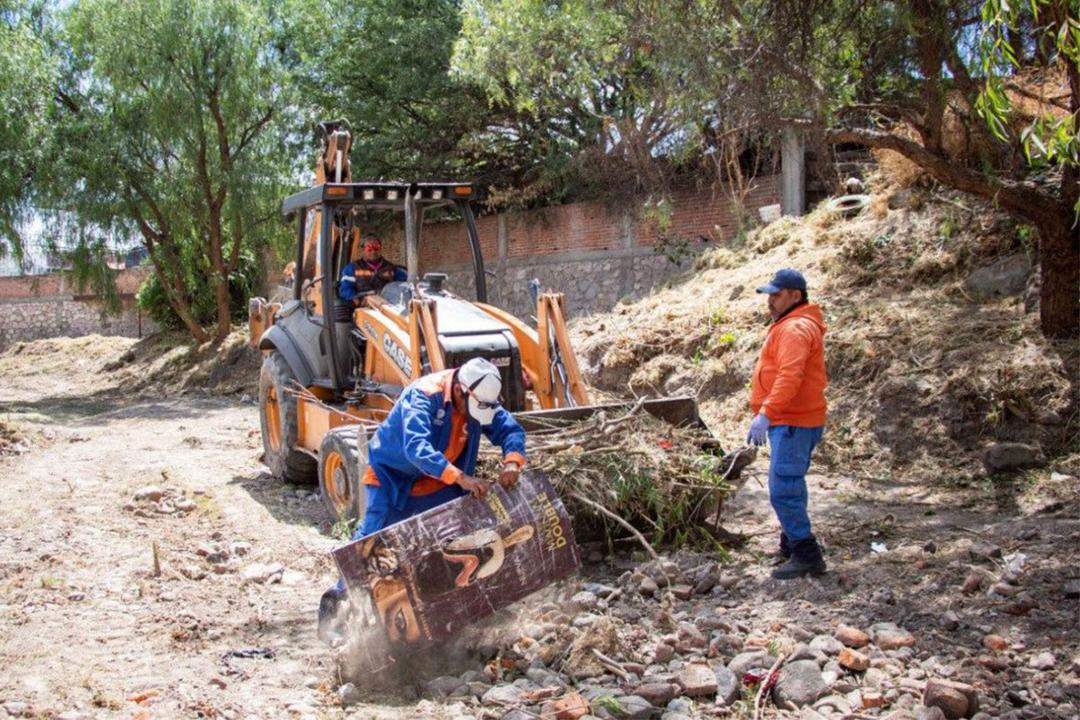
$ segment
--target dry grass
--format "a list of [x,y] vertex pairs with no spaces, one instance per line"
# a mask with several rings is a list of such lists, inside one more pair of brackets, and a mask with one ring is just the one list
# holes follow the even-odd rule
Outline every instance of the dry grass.
[[970,476],[981,472],[980,450],[992,441],[1007,440],[1035,443],[1051,457],[1077,452],[1077,411],[1071,378],[1076,378],[1080,349],[1048,343],[1039,333],[1036,314],[1026,313],[1019,297],[979,302],[967,294],[963,281],[972,269],[1007,254],[1029,252],[1027,233],[994,209],[967,196],[913,189],[916,208],[889,209],[885,195],[873,197],[869,209],[849,221],[819,211],[796,221],[787,217],[753,234],[742,248],[720,249],[701,258],[692,274],[636,302],[576,321],[573,329],[580,357],[591,383],[602,391],[623,396],[698,392],[704,417],[727,447],[741,445],[750,419],[747,387],[768,322],[763,301],[753,290],[780,267],[797,267],[807,275],[813,301],[822,304],[830,329],[826,336],[831,420],[818,459],[842,470],[879,475],[896,474],[927,479]]

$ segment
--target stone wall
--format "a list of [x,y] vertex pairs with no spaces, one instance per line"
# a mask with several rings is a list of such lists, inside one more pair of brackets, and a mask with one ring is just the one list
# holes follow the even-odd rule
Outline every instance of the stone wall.
[[136,268],[118,272],[117,284],[121,297],[121,311],[119,315],[104,315],[101,303],[94,296],[78,294],[61,275],[24,276],[0,278],[0,352],[16,342],[62,336],[72,337],[93,334],[140,337],[155,331],[157,327],[136,307],[135,294],[146,275],[147,270]]
[[[525,318],[534,312],[528,289],[529,280],[537,277],[543,288],[564,292],[569,315],[608,310],[624,297],[639,297],[672,276],[685,271],[698,253],[733,239],[737,231],[737,218],[728,196],[706,190],[686,190],[672,194],[671,214],[663,229],[638,208],[611,208],[602,203],[580,203],[536,210],[486,216],[476,221],[487,271],[488,301]],[[465,298],[475,297],[470,251],[462,222],[449,222],[425,225],[422,232],[420,266],[422,272],[440,271],[449,274],[448,287]],[[755,218],[760,207],[781,203],[780,176],[756,178],[744,206]],[[675,254],[681,262],[673,262],[666,256]]]

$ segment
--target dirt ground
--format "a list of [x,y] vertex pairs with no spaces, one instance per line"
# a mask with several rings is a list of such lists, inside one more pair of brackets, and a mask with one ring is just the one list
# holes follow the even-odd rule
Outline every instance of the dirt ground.
[[[422,676],[388,703],[365,702],[341,709],[332,659],[315,637],[315,611],[320,593],[335,577],[327,551],[335,545],[311,488],[288,487],[269,477],[261,464],[257,407],[243,397],[206,397],[130,391],[123,372],[102,368],[135,346],[113,338],[95,355],[93,339],[79,339],[0,354],[0,420],[23,438],[0,461],[0,705],[12,716],[61,718],[500,717],[506,708],[487,708],[477,696],[449,703],[430,699]],[[992,716],[1067,717],[1080,703],[1076,550],[1080,550],[1078,478],[1049,471],[1038,479],[956,486],[820,475],[810,478],[815,529],[828,549],[829,575],[785,584],[767,579],[776,530],[761,477],[750,477],[728,508],[726,528],[749,536],[745,548],[675,559],[683,565],[719,561],[716,589],[669,607],[636,591],[640,554],[629,548],[603,560],[594,552],[580,577],[548,594],[562,603],[591,581],[623,586],[625,600],[606,611],[648,639],[676,622],[713,614],[728,628],[721,654],[834,631],[842,623],[867,629],[876,623],[894,622],[916,636],[915,652],[900,657],[897,681],[937,675],[975,684]],[[1027,561],[1011,596],[988,593],[1008,555],[1022,552]],[[493,624],[510,640],[527,632],[535,604],[502,614]],[[981,663],[987,633],[1007,638],[1000,668],[991,670]],[[698,706],[693,716],[736,716],[748,710]],[[981,577],[981,589],[966,595],[959,587],[973,573]],[[619,658],[640,662],[645,651],[626,645]],[[481,670],[481,660],[465,660],[452,673]],[[1034,670],[1034,658],[1049,651],[1052,665]]]

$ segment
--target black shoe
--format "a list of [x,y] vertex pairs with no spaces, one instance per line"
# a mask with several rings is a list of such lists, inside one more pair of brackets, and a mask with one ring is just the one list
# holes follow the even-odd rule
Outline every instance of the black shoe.
[[772,571],[772,578],[784,580],[799,578],[807,575],[816,576],[823,574],[826,570],[826,564],[822,555],[821,549],[814,537],[811,536],[791,546],[791,557],[784,563]]
[[780,565],[791,558],[792,552],[789,541],[785,533],[781,531],[780,535],[779,548],[771,557],[772,565]]
[[321,641],[329,645],[333,645],[344,637],[346,629],[349,610],[346,591],[334,587],[326,591],[322,596],[320,600],[318,615],[318,636]]

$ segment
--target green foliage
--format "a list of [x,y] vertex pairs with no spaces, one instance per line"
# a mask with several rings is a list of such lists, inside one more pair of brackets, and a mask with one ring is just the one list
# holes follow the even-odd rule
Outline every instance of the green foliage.
[[[237,269],[229,275],[230,318],[234,322],[244,322],[247,318],[247,300],[259,293],[263,281],[260,264],[252,251],[242,252]],[[160,327],[172,330],[183,330],[186,326],[177,313],[162,285],[160,275],[152,274],[144,282],[138,291],[137,300],[138,306]],[[197,273],[189,271],[184,284],[191,290],[185,297],[195,319],[201,326],[212,326],[216,321],[216,299],[212,288],[207,283],[197,281]],[[189,260],[185,265],[194,265],[194,260]]]
[[[296,123],[294,87],[279,46],[284,31],[270,3],[233,0],[144,0],[136,4],[113,0],[80,0],[61,11],[53,55],[59,66],[43,153],[51,161],[34,169],[35,201],[40,209],[56,207],[73,214],[86,237],[139,238],[149,248],[160,292],[197,340],[213,336],[204,329],[235,310],[235,302],[207,316],[199,298],[223,288],[223,304],[229,303],[238,272],[250,286],[251,271],[241,268],[240,258],[288,231],[277,219],[281,196],[295,174],[288,135]],[[90,244],[76,249],[82,265],[104,254]],[[218,337],[228,332],[228,323],[216,322]]]
[[30,219],[32,192],[29,180],[47,156],[43,146],[48,127],[45,116],[52,101],[52,91],[55,81],[56,65],[37,27],[41,19],[31,3],[3,0],[0,4],[0,107],[3,111],[0,115],[0,258],[10,252],[21,262],[23,247],[20,225]]
[[[982,6],[981,17],[984,27],[978,47],[984,82],[975,106],[995,137],[1007,143],[1010,139],[1009,121],[1015,113],[1012,101],[1005,87],[1005,78],[1013,70],[1021,67],[1022,59],[1018,57],[1010,35],[1015,35],[1022,25],[1029,24],[1036,28],[1034,43],[1049,46],[1067,64],[1080,65],[1080,24],[1074,3],[1070,14],[1067,0],[1030,0],[1026,3],[1003,0],[986,0]],[[1057,164],[1080,165],[1080,137],[1076,113],[1064,113],[1058,116],[1048,112],[1032,118],[1018,135],[1028,162],[1035,167]],[[1080,212],[1080,203],[1075,209]]]
[[493,158],[462,143],[465,135],[482,124],[487,105],[481,91],[449,73],[451,52],[462,25],[457,0],[366,0],[362,2],[338,3],[327,0],[294,0],[286,5],[285,16],[289,30],[290,48],[302,70],[297,80],[312,111],[307,121],[344,117],[353,127],[352,165],[354,178],[421,178],[461,176],[476,177]]

